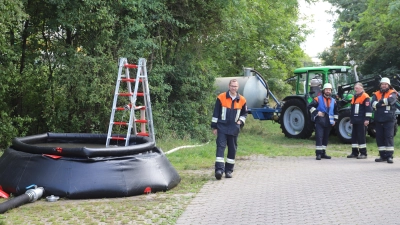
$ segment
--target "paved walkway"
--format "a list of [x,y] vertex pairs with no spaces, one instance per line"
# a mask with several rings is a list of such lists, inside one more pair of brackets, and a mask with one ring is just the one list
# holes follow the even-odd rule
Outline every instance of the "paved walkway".
[[248,158],[236,160],[236,167],[232,179],[223,178],[219,181],[215,180],[207,182],[175,224],[179,225],[196,224],[227,224],[231,225],[238,224],[337,224],[400,224],[400,159],[395,158],[393,164],[374,162],[375,155],[363,160],[359,159],[336,158],[318,161],[313,157],[284,157],[270,158],[262,156],[254,156]]

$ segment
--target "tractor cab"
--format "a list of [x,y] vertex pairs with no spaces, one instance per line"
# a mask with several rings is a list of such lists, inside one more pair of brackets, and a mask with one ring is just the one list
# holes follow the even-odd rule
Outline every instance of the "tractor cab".
[[[345,66],[322,66],[320,67],[304,67],[295,69],[294,73],[297,78],[297,81],[295,87],[296,95],[301,96],[305,96],[309,104],[312,100],[312,99],[320,94],[322,90],[322,86],[326,83],[331,83],[333,88],[332,93],[333,97],[337,95],[339,87],[345,84],[351,83],[355,81],[355,77],[349,74],[351,70],[351,67]],[[346,97],[351,99],[352,95]]]

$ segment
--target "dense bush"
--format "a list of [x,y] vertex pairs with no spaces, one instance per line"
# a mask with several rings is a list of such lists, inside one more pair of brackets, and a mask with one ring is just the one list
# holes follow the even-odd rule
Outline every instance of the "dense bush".
[[176,1],[157,0],[153,1],[107,1],[99,0],[77,1],[42,0],[22,1],[3,0],[0,27],[3,32],[0,36],[0,96],[3,100],[0,104],[0,148],[7,147],[13,137],[49,132],[78,132],[103,133],[107,131],[120,57],[126,57],[130,63],[137,63],[139,58],[145,58],[147,63],[155,129],[158,138],[167,137],[194,138],[204,141],[209,139],[210,131],[209,127],[214,99],[214,78],[218,76],[229,76],[242,70],[243,66],[261,67],[265,73],[275,77],[288,73],[296,64],[296,59],[302,55],[299,45],[304,38],[304,29],[297,24],[297,2],[288,1],[284,5],[271,0],[243,1],[210,0]]

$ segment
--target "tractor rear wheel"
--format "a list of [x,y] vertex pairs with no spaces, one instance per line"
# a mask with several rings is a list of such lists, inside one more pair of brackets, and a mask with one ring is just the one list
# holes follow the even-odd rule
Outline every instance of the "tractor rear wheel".
[[281,128],[286,137],[293,138],[300,138],[304,139],[309,138],[312,134],[314,130],[314,123],[312,122],[307,110],[306,104],[302,100],[298,99],[291,99],[286,101],[282,108],[280,119]]

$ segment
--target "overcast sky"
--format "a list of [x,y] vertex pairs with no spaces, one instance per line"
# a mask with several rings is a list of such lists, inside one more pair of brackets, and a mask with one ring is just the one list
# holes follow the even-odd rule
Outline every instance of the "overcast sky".
[[300,7],[302,15],[308,15],[309,19],[307,24],[310,29],[314,30],[314,33],[309,35],[305,43],[301,45],[302,49],[311,57],[315,57],[325,49],[330,47],[332,43],[334,31],[332,27],[332,16],[325,12],[331,8],[331,4],[327,2],[321,0],[314,4],[307,4],[304,0],[300,0]]

